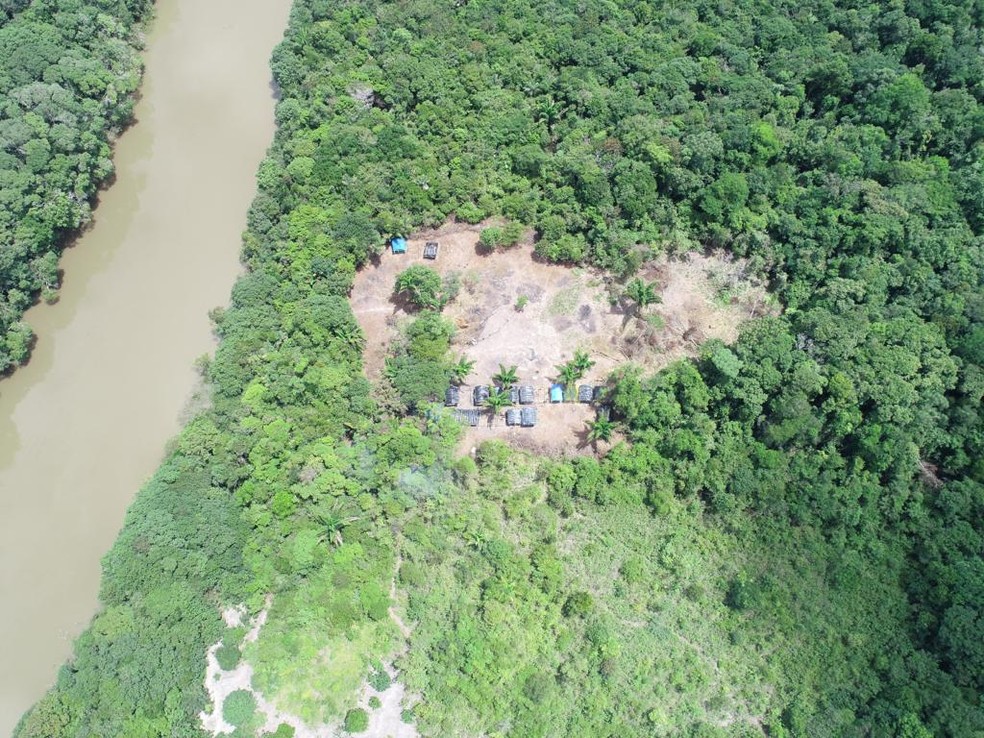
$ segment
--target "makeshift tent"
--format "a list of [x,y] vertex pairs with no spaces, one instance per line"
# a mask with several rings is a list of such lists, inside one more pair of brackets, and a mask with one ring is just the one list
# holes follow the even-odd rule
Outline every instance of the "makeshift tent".
[[582,385],[578,387],[578,401],[582,403],[590,403],[593,398],[593,387],[590,385]]
[[455,411],[455,415],[456,419],[463,423],[473,427],[478,426],[481,415],[480,411],[475,409],[469,409],[459,410],[461,409]]
[[423,258],[433,260],[437,258],[439,246],[438,242],[427,242],[424,247]]
[[483,406],[488,398],[490,393],[489,388],[483,385],[480,385],[473,388],[473,404],[477,407]]
[[445,393],[445,405],[449,407],[457,406],[459,402],[459,389],[455,386],[449,386]]
[[536,425],[537,419],[537,412],[535,407],[524,407],[521,411],[521,427],[532,427]]
[[553,384],[550,389],[550,402],[555,403],[564,402],[564,392],[562,384]]
[[521,411],[517,408],[511,408],[506,410],[505,416],[506,424],[509,426],[521,425]]
[[535,399],[535,394],[533,386],[527,385],[519,386],[519,403],[524,405],[533,404]]
[[509,390],[509,396],[511,404],[518,404],[520,400],[520,395],[519,388],[515,386],[511,386]]
[[391,248],[393,254],[402,254],[407,252],[407,242],[405,238],[401,237],[395,237],[391,239]]

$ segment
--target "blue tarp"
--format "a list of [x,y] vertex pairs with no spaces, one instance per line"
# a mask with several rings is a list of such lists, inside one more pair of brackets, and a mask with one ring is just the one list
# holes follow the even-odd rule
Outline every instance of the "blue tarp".
[[391,239],[391,245],[392,253],[405,253],[407,250],[407,243],[405,238],[401,237],[396,237]]
[[563,402],[564,397],[563,392],[563,386],[559,384],[553,384],[550,389],[550,402]]

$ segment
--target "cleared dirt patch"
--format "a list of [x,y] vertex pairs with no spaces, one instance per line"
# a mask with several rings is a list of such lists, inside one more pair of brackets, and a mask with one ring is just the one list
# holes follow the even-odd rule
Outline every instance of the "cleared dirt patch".
[[[616,367],[630,361],[651,370],[696,352],[700,344],[711,338],[734,341],[743,320],[774,310],[763,287],[747,278],[743,262],[718,254],[689,253],[678,259],[661,258],[645,265],[638,276],[655,284],[662,301],[637,314],[620,299],[623,287],[597,271],[545,263],[535,257],[531,243],[488,254],[477,245],[481,227],[454,223],[410,237],[407,254],[395,255],[387,252],[357,274],[351,300],[355,314],[366,335],[365,368],[369,379],[378,380],[391,343],[397,337],[400,324],[411,317],[392,296],[397,275],[413,263],[427,264],[444,276],[457,273],[461,284],[460,293],[443,312],[458,328],[451,350],[477,362],[469,380],[488,383],[500,364],[518,367],[519,382],[545,388],[556,375],[555,366],[572,358],[575,349],[585,349],[596,363],[584,383],[602,383]],[[539,420],[536,429],[507,428],[500,415],[491,427],[484,419],[478,428],[469,429],[462,448],[496,436],[540,452],[587,452],[582,436],[585,421],[594,417],[592,408],[582,405],[551,406],[538,402]],[[422,258],[426,241],[440,242],[439,257],[433,261]],[[470,407],[470,393],[462,392],[462,407]]]

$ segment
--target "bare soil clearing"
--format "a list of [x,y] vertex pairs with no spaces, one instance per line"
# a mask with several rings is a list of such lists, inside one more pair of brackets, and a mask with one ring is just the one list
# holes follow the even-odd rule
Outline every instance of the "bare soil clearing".
[[[556,375],[556,366],[572,358],[575,349],[585,349],[596,363],[583,383],[601,384],[616,367],[631,361],[651,371],[696,352],[702,342],[712,338],[734,342],[741,322],[774,309],[763,286],[746,278],[744,263],[721,254],[688,253],[679,258],[662,257],[645,265],[638,276],[655,285],[662,301],[638,315],[620,299],[622,287],[598,271],[546,263],[535,256],[530,242],[488,254],[478,244],[481,226],[453,223],[408,238],[408,253],[396,255],[387,252],[357,274],[350,302],[366,337],[365,368],[369,380],[379,380],[390,345],[399,335],[399,327],[412,316],[392,294],[397,275],[412,264],[427,264],[443,276],[457,274],[461,283],[460,293],[443,311],[458,329],[451,350],[477,362],[469,380],[488,383],[500,364],[517,367],[520,383],[536,385],[540,398]],[[534,429],[507,427],[500,415],[490,426],[485,418],[479,427],[466,429],[463,451],[493,436],[541,453],[583,453],[590,449],[584,440],[585,421],[594,418],[594,410],[588,405],[546,405],[538,401],[538,424]],[[422,258],[426,241],[440,242],[439,257],[433,261]],[[462,407],[471,407],[470,388],[462,388]]]

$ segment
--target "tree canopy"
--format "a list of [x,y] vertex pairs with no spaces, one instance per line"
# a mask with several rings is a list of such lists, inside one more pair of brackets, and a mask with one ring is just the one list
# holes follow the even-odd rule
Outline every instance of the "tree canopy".
[[[984,299],[981,291],[984,214],[981,12],[968,4],[663,4],[639,1],[473,0],[464,3],[297,0],[286,39],[274,53],[278,133],[260,172],[243,253],[247,268],[217,324],[222,341],[207,371],[215,403],[186,427],[156,477],[138,497],[104,566],[103,609],[77,644],[75,660],[21,725],[18,736],[197,735],[206,647],[223,637],[218,605],[243,600],[256,612],[270,593],[274,602],[258,642],[243,648],[261,692],[307,721],[344,720],[379,662],[400,653],[401,634],[388,616],[393,578],[413,634],[398,667],[409,691],[424,696],[412,713],[423,735],[760,736],[974,736],[984,731],[981,638],[984,537]],[[381,235],[436,226],[451,218],[474,224],[493,218],[530,227],[540,259],[599,266],[621,285],[655,252],[723,247],[769,281],[784,310],[747,323],[734,345],[707,342],[698,357],[650,373],[625,365],[611,379],[609,419],[588,431],[623,438],[602,458],[544,459],[491,442],[456,460],[457,425],[432,404],[452,378],[468,374],[447,355],[454,326],[427,307],[406,324],[379,387],[362,375],[359,332],[346,299],[356,270],[380,247]],[[557,369],[569,383],[592,368],[586,355]],[[41,142],[29,149],[35,164],[49,156]]]
[[131,121],[134,94],[142,72],[137,34],[152,5],[150,0],[107,2],[9,0],[0,4],[0,374],[29,359],[33,335],[20,316],[40,297],[55,300],[59,285],[58,256],[61,249],[90,220],[92,200],[113,171],[109,141]]

